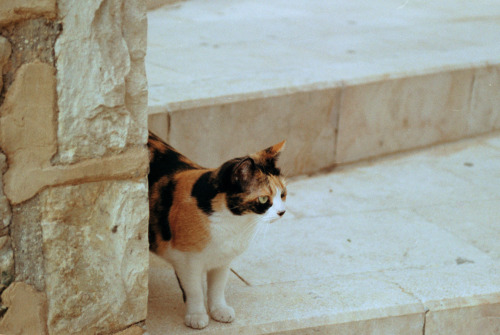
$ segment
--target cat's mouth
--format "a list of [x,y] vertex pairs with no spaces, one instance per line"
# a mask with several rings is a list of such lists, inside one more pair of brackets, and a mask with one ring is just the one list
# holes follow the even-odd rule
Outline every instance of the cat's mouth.
[[270,224],[276,222],[281,219],[283,215],[279,215],[281,216],[277,216],[272,218],[267,222]]

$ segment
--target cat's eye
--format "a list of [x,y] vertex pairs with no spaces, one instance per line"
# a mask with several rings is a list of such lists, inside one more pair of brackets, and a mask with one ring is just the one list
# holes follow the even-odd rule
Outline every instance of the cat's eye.
[[268,196],[260,196],[258,199],[259,203],[264,204],[268,202],[269,198]]

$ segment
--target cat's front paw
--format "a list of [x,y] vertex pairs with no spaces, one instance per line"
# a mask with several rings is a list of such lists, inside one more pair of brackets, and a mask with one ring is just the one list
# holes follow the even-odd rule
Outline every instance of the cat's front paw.
[[228,323],[232,322],[235,318],[235,313],[233,308],[229,306],[225,305],[226,306],[218,306],[210,309],[210,314],[213,319],[219,322]]
[[200,329],[204,328],[208,325],[209,321],[209,316],[205,313],[189,313],[185,315],[185,322],[186,326],[196,329]]

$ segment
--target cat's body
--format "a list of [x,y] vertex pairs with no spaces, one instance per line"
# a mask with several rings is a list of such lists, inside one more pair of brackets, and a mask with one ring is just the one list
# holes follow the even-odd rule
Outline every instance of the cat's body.
[[275,164],[280,151],[283,147],[283,142],[255,154],[230,160],[217,169],[206,169],[192,162],[169,146],[151,132],[147,143],[150,154],[149,193],[150,203],[150,219],[149,230],[150,250],[163,257],[173,265],[186,301],[186,325],[195,328],[204,328],[209,320],[205,305],[205,297],[203,291],[203,279],[207,276],[207,299],[210,316],[217,321],[230,322],[234,320],[234,310],[226,304],[224,293],[231,261],[247,248],[259,222],[271,222],[284,215],[285,209],[286,187]]

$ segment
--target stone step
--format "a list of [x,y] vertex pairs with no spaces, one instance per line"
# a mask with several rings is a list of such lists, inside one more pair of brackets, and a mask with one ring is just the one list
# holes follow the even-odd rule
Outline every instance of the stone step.
[[357,164],[315,177],[297,177],[288,183],[287,212],[281,220],[261,228],[247,251],[231,265],[236,275],[231,274],[226,293],[228,302],[236,310],[236,320],[229,325],[213,321],[203,330],[197,332],[183,325],[184,305],[172,268],[154,255],[150,259],[148,316],[146,323],[149,335],[172,334],[282,334],[332,334],[355,335],[361,334],[434,335],[500,335],[500,209],[500,132],[488,135],[378,160],[376,164]]
[[189,0],[149,12],[147,69],[149,84],[149,127],[190,158],[203,165],[214,167],[228,159],[259,150],[287,138],[287,147],[282,157],[283,170],[289,175],[310,173],[333,166],[477,135],[500,128],[500,2],[493,0],[464,1],[448,0],[430,2],[399,0],[379,2],[329,0],[244,0],[235,2],[230,0]]

